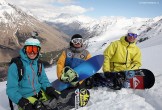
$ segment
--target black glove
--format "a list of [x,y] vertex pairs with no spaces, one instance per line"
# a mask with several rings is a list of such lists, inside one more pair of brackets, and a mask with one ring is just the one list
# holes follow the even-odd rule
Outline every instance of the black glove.
[[34,110],[47,110],[43,103],[40,101],[38,100],[34,102]]
[[36,110],[32,107],[34,106],[28,101],[30,100],[23,98],[21,98],[18,103],[19,106],[25,110]]
[[46,90],[46,94],[50,96],[51,98],[55,98],[58,99],[61,93],[53,88],[54,87],[47,87]]

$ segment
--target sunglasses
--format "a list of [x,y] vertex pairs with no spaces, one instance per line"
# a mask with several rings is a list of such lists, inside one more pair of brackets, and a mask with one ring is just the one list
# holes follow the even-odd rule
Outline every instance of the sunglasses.
[[128,33],[128,36],[132,37],[137,38],[138,35],[133,33]]
[[40,49],[40,47],[36,46],[28,45],[30,46],[26,46],[25,49],[26,53],[30,53],[28,54],[34,53],[35,54],[39,53]]
[[83,43],[83,39],[81,38],[75,38],[70,41],[74,44],[79,44],[77,43],[82,44]]

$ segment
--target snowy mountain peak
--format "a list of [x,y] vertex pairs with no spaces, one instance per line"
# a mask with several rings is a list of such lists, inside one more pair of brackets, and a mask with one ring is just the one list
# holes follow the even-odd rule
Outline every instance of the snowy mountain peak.
[[60,18],[64,19],[73,17],[76,16],[72,14],[62,13],[61,14],[56,17],[56,18]]
[[[47,25],[41,22],[32,16],[28,14],[27,13],[16,6],[1,0],[0,9],[0,25],[1,23],[0,30],[0,62],[5,62],[9,61],[14,54],[17,53],[16,50],[21,47],[26,39],[26,38],[30,37],[32,31],[39,31],[39,35],[45,38],[41,38],[41,41],[44,42],[42,49],[42,51],[46,52],[53,51],[54,47],[56,49],[63,49],[66,44],[66,43],[63,39],[63,37],[67,37],[66,35]],[[59,44],[63,44],[61,43],[65,44],[64,46]],[[54,41],[58,43],[53,43]],[[8,56],[5,55],[8,54]],[[49,46],[50,44],[50,48]]]

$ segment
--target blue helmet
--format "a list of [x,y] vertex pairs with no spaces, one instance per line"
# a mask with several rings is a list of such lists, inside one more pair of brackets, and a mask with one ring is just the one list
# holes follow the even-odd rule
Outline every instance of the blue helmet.
[[30,38],[25,41],[25,45],[23,46],[32,45],[36,46],[41,47],[40,41],[38,39],[32,38]]

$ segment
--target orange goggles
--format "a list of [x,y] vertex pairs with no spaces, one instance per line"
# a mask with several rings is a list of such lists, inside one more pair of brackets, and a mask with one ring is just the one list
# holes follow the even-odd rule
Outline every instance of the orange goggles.
[[26,46],[25,49],[26,53],[30,53],[28,54],[34,53],[35,54],[39,53],[40,49],[40,47],[36,46],[28,45],[30,46]]

